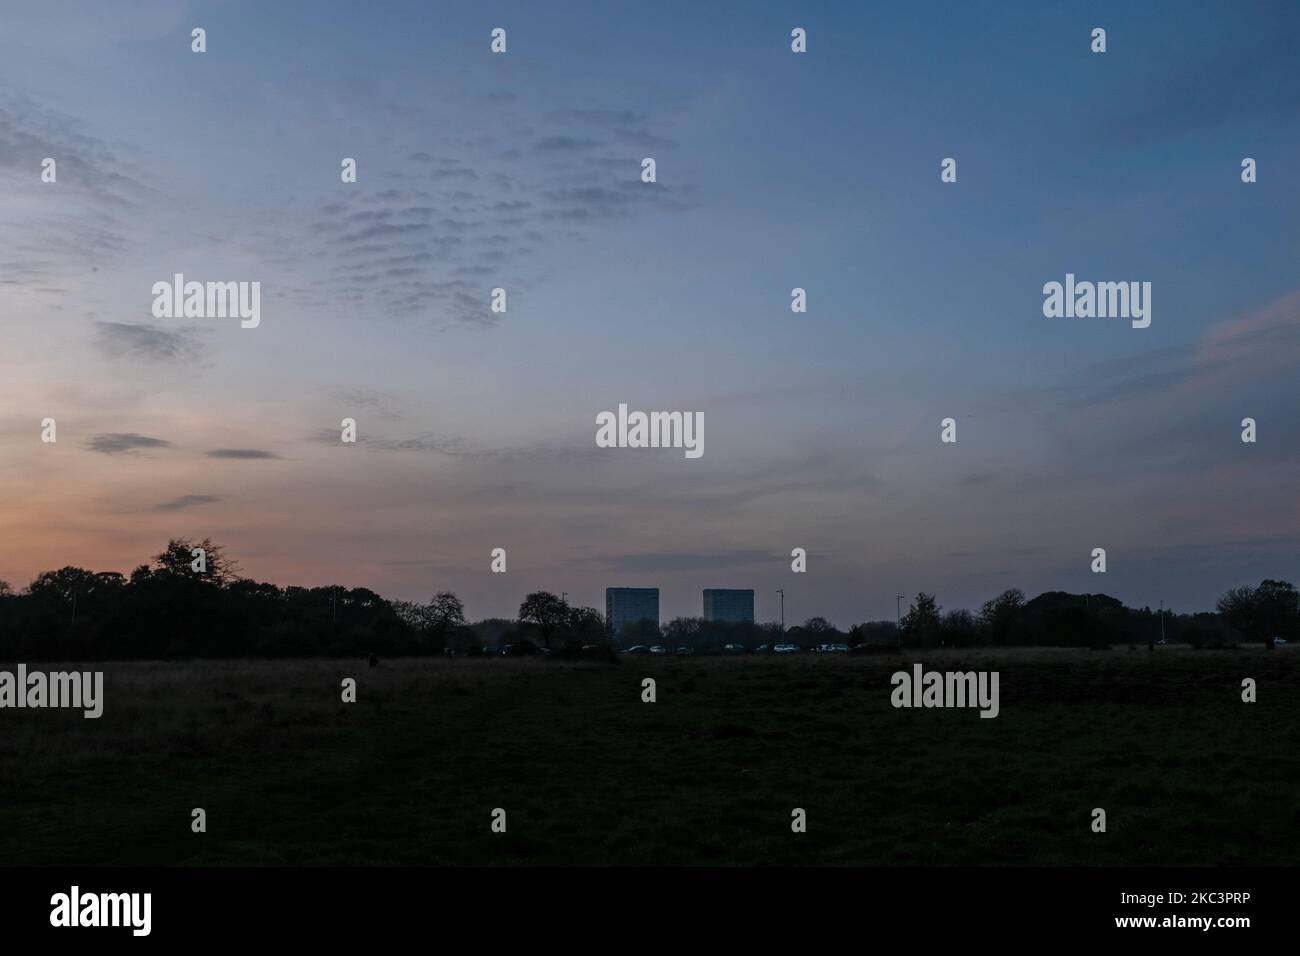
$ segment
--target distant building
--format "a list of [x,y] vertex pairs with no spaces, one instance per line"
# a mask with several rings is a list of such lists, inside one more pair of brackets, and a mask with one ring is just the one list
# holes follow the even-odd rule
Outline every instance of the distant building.
[[754,591],[750,589],[703,589],[703,618],[708,621],[733,623],[746,622],[754,623]]
[[642,620],[652,620],[657,628],[659,621],[659,588],[606,588],[606,621],[612,635],[617,636],[625,624],[634,624]]

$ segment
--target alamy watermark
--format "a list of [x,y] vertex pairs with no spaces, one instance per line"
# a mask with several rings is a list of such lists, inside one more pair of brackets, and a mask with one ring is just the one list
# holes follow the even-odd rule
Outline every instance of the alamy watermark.
[[57,893],[51,896],[50,924],[54,927],[129,927],[136,937],[148,936],[151,931],[151,893],[83,893],[77,885],[71,885],[69,893]]
[[911,674],[906,671],[895,672],[890,679],[894,689],[891,693],[891,703],[894,708],[949,707],[958,708],[979,707],[981,718],[996,718],[999,713],[999,672],[980,671],[954,672],[924,671],[923,665],[916,663]]
[[26,664],[18,664],[16,672],[0,671],[0,708],[62,708],[83,709],[83,716],[88,719],[97,719],[103,714],[103,672],[28,672]]
[[1064,284],[1054,281],[1046,283],[1042,289],[1044,297],[1043,315],[1050,318],[1129,318],[1133,328],[1148,328],[1151,323],[1151,281],[1107,282],[1076,281],[1074,273],[1067,273]]
[[603,448],[683,448],[687,459],[701,458],[703,452],[703,412],[628,412],[627,404],[619,404],[617,413],[605,410],[597,414],[596,446]]
[[162,281],[154,283],[151,290],[154,297],[152,313],[155,318],[215,318],[238,317],[242,328],[257,328],[260,323],[260,281],[186,282],[182,273],[176,273],[172,283]]

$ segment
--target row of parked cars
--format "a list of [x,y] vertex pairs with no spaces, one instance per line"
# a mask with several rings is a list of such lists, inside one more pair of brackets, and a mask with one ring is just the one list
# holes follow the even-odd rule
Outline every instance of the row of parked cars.
[[[622,650],[626,654],[638,654],[690,656],[696,652],[690,647],[679,647],[674,650],[664,645],[635,645]],[[816,653],[847,653],[851,650],[848,644],[837,643],[819,644],[811,650]],[[803,651],[802,645],[790,643],[778,643],[770,648],[771,652],[778,654],[788,654],[799,653]],[[745,654],[751,652],[743,645],[734,643],[723,646],[723,654]],[[754,649],[753,653],[769,653],[769,645],[765,644]]]

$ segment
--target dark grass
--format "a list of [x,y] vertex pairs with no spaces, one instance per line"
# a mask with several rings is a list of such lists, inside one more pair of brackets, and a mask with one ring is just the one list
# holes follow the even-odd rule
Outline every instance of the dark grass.
[[[385,661],[378,670],[338,660],[106,664],[106,715],[97,722],[62,712],[0,711],[0,864],[826,864],[1295,865],[1300,850],[1300,651],[1108,650],[921,652],[900,658],[830,656],[663,659],[639,657],[608,665],[496,659]],[[895,710],[889,705],[890,673],[915,661],[942,669],[999,669],[1002,715],[989,721],[972,710]],[[341,677],[358,678],[359,703],[340,702]],[[507,810],[508,833],[492,834],[488,824],[493,807]],[[1259,703],[1240,703],[1243,676],[1259,681]],[[1089,826],[1094,806],[1107,809],[1108,833],[1094,835]],[[808,813],[808,833],[791,833],[790,811],[799,806]],[[640,702],[644,676],[658,679],[658,703]],[[190,832],[191,807],[208,812],[208,833]]]

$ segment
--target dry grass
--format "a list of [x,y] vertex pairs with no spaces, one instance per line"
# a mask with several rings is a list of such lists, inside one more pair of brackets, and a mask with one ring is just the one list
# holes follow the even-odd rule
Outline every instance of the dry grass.
[[[77,711],[0,711],[0,863],[1064,863],[1300,863],[1300,814],[1291,798],[1300,786],[1300,652],[1117,649],[1112,651],[1046,649],[920,652],[903,657],[628,658],[615,666],[514,659],[385,661],[373,672],[363,662],[314,660],[106,664],[104,717],[86,721]],[[937,669],[999,669],[1002,716],[981,721],[973,711],[892,709],[888,675],[915,660]],[[1087,816],[1094,805],[1108,808],[1109,833],[1090,834]],[[808,809],[809,833],[796,837],[788,830],[791,807]],[[489,812],[498,805],[509,811],[509,834],[490,834]],[[1240,680],[1249,675],[1260,683],[1260,703],[1240,704]],[[190,809],[201,805],[209,813],[209,833],[190,833]],[[659,703],[640,703],[643,676],[658,680]],[[358,680],[359,702],[341,703],[340,680]]]

